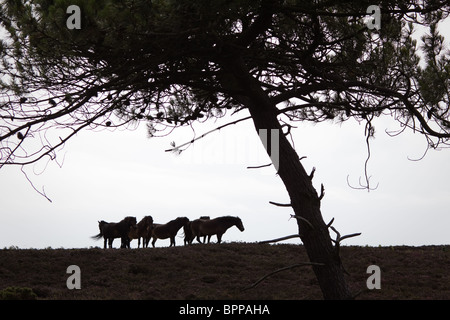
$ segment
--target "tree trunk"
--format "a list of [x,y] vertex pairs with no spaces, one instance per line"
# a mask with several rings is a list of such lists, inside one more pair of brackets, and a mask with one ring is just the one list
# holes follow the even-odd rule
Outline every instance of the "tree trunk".
[[[246,105],[252,117],[256,130],[266,129],[270,134],[270,129],[279,129],[279,160],[278,173],[288,192],[295,215],[302,217],[304,219],[297,219],[299,234],[311,262],[325,264],[322,266],[312,266],[325,299],[351,299],[352,296],[345,280],[343,270],[339,256],[331,240],[328,228],[323,220],[320,209],[320,200],[309,176],[302,165],[297,154],[283,133],[281,126],[277,118],[277,109],[255,79],[248,73],[243,62],[238,59],[234,59],[227,64],[228,70],[232,73],[240,87],[245,90],[245,95],[235,96],[239,101]],[[267,152],[270,156],[270,148]]]

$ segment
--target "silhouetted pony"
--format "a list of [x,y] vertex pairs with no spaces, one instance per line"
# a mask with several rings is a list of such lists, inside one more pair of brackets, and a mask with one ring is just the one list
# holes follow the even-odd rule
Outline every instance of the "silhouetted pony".
[[[245,230],[241,220],[239,217],[225,216],[209,220],[203,220],[199,219],[192,222],[191,225],[191,229],[193,237],[197,237],[197,241],[200,242],[199,236],[208,236],[208,244],[212,235],[217,235],[217,239],[220,244],[222,236],[226,231],[227,229],[235,225],[241,232]],[[196,221],[198,223],[193,223]]]
[[100,233],[92,238],[97,240],[103,237],[104,239],[104,249],[108,248],[107,247],[107,240],[108,242],[109,248],[112,248],[112,244],[115,238],[121,238],[121,248],[128,247],[129,249],[129,240],[128,236],[130,229],[136,226],[136,218],[128,216],[119,222],[115,223],[109,223],[105,221],[99,221],[99,227]]
[[152,246],[155,247],[155,243],[157,239],[165,239],[170,238],[170,246],[175,246],[175,237],[180,228],[188,224],[189,220],[187,217],[179,217],[165,224],[155,224],[151,231],[152,231],[152,238],[153,236]]
[[128,237],[130,241],[134,239],[138,239],[138,249],[140,246],[140,242],[142,237],[143,239],[143,248],[148,246],[149,239],[151,238],[151,228],[153,224],[153,218],[150,216],[145,216],[140,222],[136,224],[136,227],[132,227],[129,232]]
[[[184,226],[184,235],[185,233],[184,244],[187,245],[187,244],[191,245],[195,237],[194,236],[192,232],[192,224],[197,225],[195,224],[202,223],[197,221],[200,220],[210,220],[210,217],[208,216],[201,216],[200,218],[189,222],[188,224]],[[203,236],[203,242],[204,244],[206,240],[206,236]]]

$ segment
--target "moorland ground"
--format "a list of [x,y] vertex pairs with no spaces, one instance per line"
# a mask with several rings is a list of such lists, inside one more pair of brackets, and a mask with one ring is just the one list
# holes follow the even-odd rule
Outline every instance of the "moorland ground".
[[[303,245],[283,244],[274,245],[251,243],[223,243],[217,244],[138,249],[6,249],[0,250],[0,298],[69,299],[323,299],[314,274],[310,266],[297,267],[274,274],[250,289],[244,290],[266,275],[278,269],[308,261]],[[434,246],[412,247],[405,246],[379,247],[342,246],[340,251],[343,264],[348,273],[347,280],[353,292],[358,293],[357,299],[450,299],[450,246]],[[81,290],[68,290],[66,280],[71,275],[65,272],[70,264],[80,266]],[[366,284],[368,278],[367,267],[375,264],[381,269],[381,289],[368,290]]]

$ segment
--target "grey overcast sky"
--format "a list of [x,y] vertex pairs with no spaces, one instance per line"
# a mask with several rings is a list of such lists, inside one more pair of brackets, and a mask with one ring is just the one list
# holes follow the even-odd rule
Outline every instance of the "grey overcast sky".
[[[204,215],[216,216],[233,215],[241,217],[246,228],[242,233],[234,227],[224,235],[224,241],[262,241],[296,233],[296,223],[290,216],[292,209],[271,206],[268,201],[289,202],[287,194],[273,167],[249,170],[247,166],[266,164],[270,161],[250,121],[227,127],[200,140],[178,156],[164,151],[174,140],[178,145],[193,138],[191,129],[183,128],[164,138],[148,138],[143,124],[134,131],[119,131],[83,132],[70,141],[58,155],[62,168],[53,162],[25,168],[29,178],[40,191],[43,186],[52,203],[34,191],[18,167],[7,167],[0,170],[0,192],[2,199],[2,212],[0,216],[0,247],[17,246],[21,248],[81,248],[102,245],[102,241],[95,241],[89,237],[98,233],[97,220],[118,221],[127,215],[134,215],[139,220],[145,215],[152,215],[155,222],[164,223],[179,216],[186,216],[191,219]],[[362,236],[345,240],[346,245],[417,245],[450,244],[450,217],[449,212],[450,150],[430,150],[422,161],[409,161],[419,158],[426,148],[426,141],[421,135],[406,132],[396,137],[389,137],[384,131],[398,129],[398,125],[388,118],[381,118],[374,121],[376,133],[371,143],[371,157],[368,168],[373,186],[379,184],[376,190],[368,192],[349,188],[347,178],[352,186],[358,186],[358,180],[364,176],[364,164],[367,154],[364,133],[364,124],[351,121],[341,124],[314,124],[299,123],[293,136],[298,155],[308,157],[302,161],[308,171],[317,167],[313,182],[318,190],[322,182],[325,187],[325,196],[322,202],[322,213],[327,222],[335,217],[334,226],[343,234],[362,232]],[[199,125],[195,133],[200,134],[230,119],[223,119],[215,124]],[[168,246],[169,240],[159,240],[156,246]],[[179,237],[176,244],[181,245],[184,241]],[[290,243],[301,243],[291,239]]]
[[[58,154],[59,167],[55,162],[41,163],[24,169],[35,187],[46,192],[52,204],[34,190],[18,167],[5,167],[0,170],[0,248],[15,246],[22,248],[81,248],[104,245],[89,237],[98,233],[98,220],[117,221],[128,215],[136,216],[138,220],[147,215],[152,215],[155,222],[164,223],[179,216],[186,216],[191,219],[204,215],[212,216],[233,215],[241,217],[246,229],[242,233],[234,227],[223,236],[223,241],[262,241],[296,233],[296,223],[290,216],[292,209],[271,206],[268,201],[285,203],[290,202],[284,187],[273,167],[254,170],[245,169],[249,166],[265,164],[270,161],[251,122],[245,122],[228,127],[199,140],[179,156],[164,152],[174,140],[178,145],[193,138],[190,128],[182,128],[165,138],[148,138],[143,124],[131,131],[118,130],[114,131],[82,132],[72,139]],[[390,137],[384,132],[399,129],[398,124],[388,118],[380,118],[373,121],[376,132],[371,144],[371,158],[367,167],[373,185],[379,188],[370,192],[351,189],[346,181],[355,187],[364,174],[364,163],[367,156],[363,124],[352,120],[342,124],[323,123],[319,124],[299,123],[293,131],[293,140],[299,156],[308,156],[302,162],[308,171],[317,168],[313,182],[319,191],[321,182],[325,187],[325,196],[322,202],[322,213],[326,222],[335,217],[334,226],[343,234],[362,232],[361,236],[343,241],[347,245],[415,245],[450,244],[450,150],[430,150],[424,159],[417,161],[407,160],[420,158],[428,146],[423,136],[407,131],[397,137]],[[195,126],[197,136],[231,120],[226,118],[221,121]],[[449,19],[441,26],[448,45]],[[157,246],[169,246],[169,240],[158,240]],[[176,239],[178,246],[184,242],[181,237]],[[301,243],[290,239],[290,243]]]

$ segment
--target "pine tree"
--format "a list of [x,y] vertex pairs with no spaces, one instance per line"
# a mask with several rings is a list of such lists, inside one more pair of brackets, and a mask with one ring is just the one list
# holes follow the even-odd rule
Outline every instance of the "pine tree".
[[[54,158],[59,147],[84,128],[125,126],[138,121],[148,122],[149,134],[156,135],[171,129],[224,116],[228,112],[248,110],[257,131],[270,129],[279,131],[279,162],[276,167],[290,197],[297,221],[299,235],[307,251],[325,299],[351,299],[352,295],[345,281],[339,250],[340,235],[333,241],[330,235],[331,223],[324,223],[320,209],[323,190],[317,193],[295,150],[285,136],[296,121],[345,121],[351,118],[367,122],[366,135],[373,136],[374,129],[370,122],[376,117],[389,115],[402,125],[426,136],[431,148],[447,143],[450,136],[449,108],[450,90],[449,55],[438,29],[438,23],[447,17],[450,9],[448,1],[380,1],[380,17],[368,14],[369,1],[290,1],[248,0],[223,1],[159,0],[37,0],[33,1],[3,0],[0,19],[4,35],[0,44],[1,63],[0,104],[0,165],[29,164],[46,157]],[[73,4],[80,8],[80,28],[68,28],[68,19],[77,19],[66,9]],[[417,24],[428,28],[419,44],[411,37]],[[373,29],[373,18],[380,24]]]

